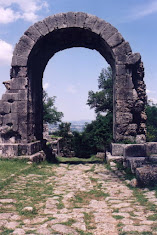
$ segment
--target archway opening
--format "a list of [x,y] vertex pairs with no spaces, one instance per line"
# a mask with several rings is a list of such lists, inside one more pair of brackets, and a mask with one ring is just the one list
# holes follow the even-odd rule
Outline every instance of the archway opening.
[[[103,68],[107,69],[108,64],[100,54],[96,51],[84,48],[70,48],[56,53],[46,66],[44,73],[43,81],[44,87],[46,86],[49,97],[56,96],[56,106],[59,112],[63,112],[64,116],[62,120],[65,125],[65,122],[71,123],[69,135],[67,130],[68,139],[66,135],[67,142],[65,141],[65,146],[63,146],[63,139],[58,138],[65,135],[65,131],[63,134],[63,126],[60,132],[58,127],[60,123],[56,126],[48,124],[50,133],[53,137],[54,148],[60,143],[61,147],[63,150],[62,155],[75,156],[79,157],[94,154],[103,150],[104,152],[105,146],[109,146],[109,138],[111,144],[112,138],[112,121],[110,117],[111,124],[105,128],[105,111],[99,112],[99,119],[95,112],[95,108],[90,109],[90,107],[87,103],[89,91],[98,92],[100,93],[100,88],[98,91],[98,80]],[[85,131],[83,131],[86,123],[91,123],[90,128],[86,126]],[[86,142],[86,146],[84,146],[83,142]],[[113,103],[111,100],[111,107]],[[105,99],[105,97],[100,96]]]
[[113,82],[115,78],[115,60],[112,53],[111,49],[104,41],[100,36],[94,33],[87,29],[86,30],[78,28],[69,28],[67,29],[63,29],[52,32],[47,35],[38,42],[35,45],[30,54],[28,62],[28,72],[30,80],[29,88],[29,92],[30,96],[29,96],[32,106],[30,104],[29,108],[30,113],[33,113],[34,118],[34,122],[35,134],[37,140],[42,140],[42,132],[43,128],[42,119],[43,121],[42,112],[42,80],[45,68],[48,62],[53,56],[56,53],[65,49],[76,47],[81,47],[90,49],[98,51],[110,65],[112,67],[113,75]]

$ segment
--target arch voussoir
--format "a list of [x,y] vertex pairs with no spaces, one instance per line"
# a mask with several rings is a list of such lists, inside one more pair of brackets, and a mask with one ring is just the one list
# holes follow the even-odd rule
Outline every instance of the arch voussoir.
[[84,28],[85,21],[88,16],[87,17],[87,13],[79,12],[77,12],[76,15],[76,23],[77,27]]
[[98,19],[98,17],[91,15],[87,14],[87,16],[85,20],[84,27],[85,29],[89,29],[93,31],[93,28],[95,24]]
[[49,32],[48,28],[44,21],[40,21],[36,23],[35,22],[34,26],[40,33],[40,34],[44,36],[48,34]]
[[37,30],[37,28],[33,25],[32,27],[31,25],[27,31],[26,30],[24,34],[30,38],[35,42],[36,42],[42,37],[44,36],[39,32],[41,31]]

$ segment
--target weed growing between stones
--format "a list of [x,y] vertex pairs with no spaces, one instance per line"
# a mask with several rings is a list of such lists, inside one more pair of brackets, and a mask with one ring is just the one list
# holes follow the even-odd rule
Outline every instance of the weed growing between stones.
[[96,228],[94,219],[94,215],[91,213],[84,212],[83,215],[84,213],[84,219],[86,226],[86,227],[88,230],[95,229]]
[[62,201],[63,197],[61,196],[60,196],[58,201],[60,202],[57,204],[57,209],[63,209],[65,207],[63,202]]
[[113,219],[114,218],[117,220],[123,219],[124,217],[125,216],[117,215],[113,215]]
[[62,222],[61,224],[68,226],[70,226],[77,221],[73,219],[70,219],[66,222]]
[[10,234],[15,230],[4,228],[2,228],[3,232],[0,234],[4,235],[8,235]]

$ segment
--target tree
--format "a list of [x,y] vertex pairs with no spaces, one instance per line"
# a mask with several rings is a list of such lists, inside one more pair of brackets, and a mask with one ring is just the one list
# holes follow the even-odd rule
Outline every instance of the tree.
[[62,116],[63,118],[63,114],[62,112],[58,112],[56,107],[55,106],[55,101],[56,97],[55,96],[51,97],[48,97],[48,95],[46,91],[43,91],[43,120],[45,123],[56,124],[58,123],[56,122],[61,122]]
[[151,104],[149,101],[146,107],[147,121],[146,123],[147,127],[147,141],[150,142],[156,142],[157,140],[157,104]]
[[113,116],[112,118],[112,113],[109,112],[106,116],[98,115],[97,114],[96,120],[92,121],[90,124],[86,124],[84,131],[81,134],[76,132],[73,132],[74,137],[73,140],[73,146],[75,153],[77,157],[82,157],[87,158],[91,156],[92,154],[96,154],[98,152],[104,152],[105,150],[105,148],[109,147],[110,143],[112,140],[112,122]]
[[87,103],[90,107],[90,108],[94,108],[96,113],[107,112],[113,112],[113,86],[112,75],[112,71],[111,67],[106,68],[108,69],[102,69],[102,70],[98,79],[98,87],[100,91],[94,92],[89,90]]

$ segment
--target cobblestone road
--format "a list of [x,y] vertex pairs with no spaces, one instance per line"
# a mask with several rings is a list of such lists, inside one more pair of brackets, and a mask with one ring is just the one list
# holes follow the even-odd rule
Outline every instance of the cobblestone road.
[[[108,170],[101,164],[84,164],[73,165],[61,164],[59,165],[50,165],[38,166],[34,173],[28,171],[16,177],[12,180],[8,186],[3,189],[0,196],[0,234],[7,234],[64,234],[73,235],[78,234],[87,235],[91,234],[96,235],[139,234],[148,235],[153,234],[157,234],[157,215],[155,211],[149,207],[140,204],[134,195],[133,190],[126,186],[121,173],[119,173],[119,178],[115,173]],[[157,199],[155,195],[155,191],[150,191],[144,188],[142,193],[154,208],[157,203]]]

